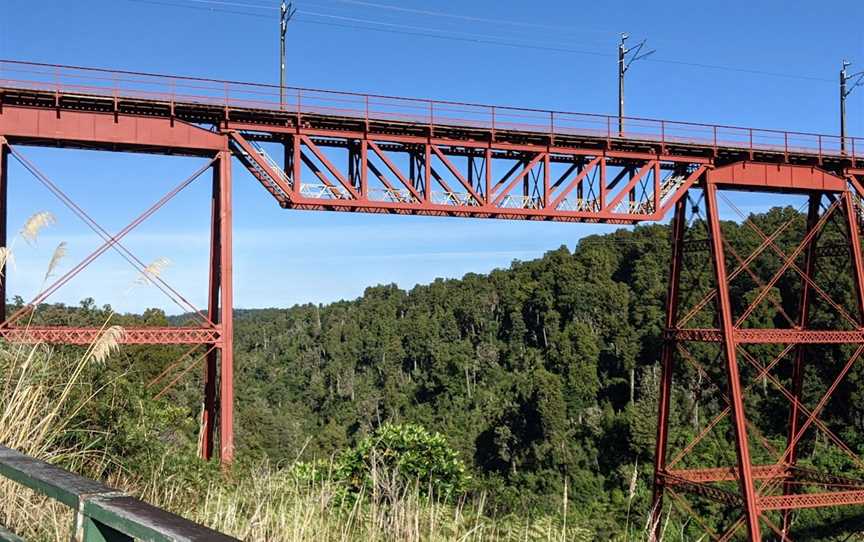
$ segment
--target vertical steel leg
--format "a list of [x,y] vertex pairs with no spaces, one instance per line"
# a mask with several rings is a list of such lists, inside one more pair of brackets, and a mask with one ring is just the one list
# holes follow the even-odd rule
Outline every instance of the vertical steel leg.
[[[209,280],[208,305],[208,317],[211,322],[218,324],[220,320],[219,310],[221,254],[221,186],[220,159],[213,164],[213,174],[211,204],[211,234]],[[217,371],[218,349],[212,349],[206,356],[204,372],[204,406],[202,416],[202,443],[200,452],[203,459],[208,460],[212,459],[215,436],[215,426],[217,415],[216,393],[217,389]]]
[[[668,439],[668,429],[672,382],[673,363],[676,345],[675,339],[668,338],[664,339],[661,361],[661,377],[658,404],[658,417],[655,456],[653,495],[651,514],[650,540],[657,541],[664,488],[664,481],[663,477],[666,467]],[[687,199],[685,194],[676,204],[672,225],[672,236],[669,280],[666,303],[666,330],[672,330],[677,326],[680,289],[680,279],[683,256],[683,243],[686,226],[686,217]]]
[[[788,464],[793,467],[797,460],[797,442],[795,438],[800,426],[799,422],[800,410],[798,403],[794,401],[790,408],[787,443],[789,454]],[[797,346],[792,375],[792,395],[797,402],[801,400],[803,381],[803,367],[806,351],[806,345],[802,344]],[[800,329],[806,329],[809,323],[811,288],[809,281],[804,280],[800,299],[798,324]],[[822,194],[810,195],[806,230],[805,235],[809,235],[817,225]],[[815,273],[816,247],[816,237],[808,245],[806,249],[804,271],[805,275],[812,280]],[[792,511],[787,509],[782,512],[782,531],[784,535],[788,536],[791,525],[791,515]],[[783,488],[783,495],[790,494],[796,487],[787,480]]]
[[850,252],[852,259],[853,278],[855,282],[856,292],[856,299],[859,311],[859,323],[864,323],[864,262],[862,262],[862,253],[860,241],[860,234],[858,226],[858,219],[851,192],[847,190],[843,193],[844,213],[846,217],[850,247]]
[[302,166],[302,156],[301,139],[299,134],[292,137],[292,165],[293,169],[292,173],[293,187],[295,198],[302,198],[302,182],[301,178]]
[[[4,137],[0,136],[0,247],[7,247],[7,218],[8,206],[7,202],[8,194],[8,165],[9,147]],[[4,265],[0,267],[0,322],[6,322],[6,269]]]
[[233,416],[233,331],[232,212],[231,155],[229,151],[221,151],[218,163],[219,185],[219,203],[220,265],[219,282],[221,302],[220,307],[221,349],[219,418],[220,422],[220,459],[224,465],[232,462],[234,453]]
[[723,340],[723,346],[727,368],[730,402],[734,423],[739,475],[745,518],[750,541],[761,541],[761,536],[758,511],[748,441],[742,389],[739,375],[737,357],[737,346],[728,285],[725,259],[716,194],[717,188],[710,180],[710,173],[705,187],[706,197],[706,212],[709,223],[712,258],[717,285],[717,297],[718,313]]

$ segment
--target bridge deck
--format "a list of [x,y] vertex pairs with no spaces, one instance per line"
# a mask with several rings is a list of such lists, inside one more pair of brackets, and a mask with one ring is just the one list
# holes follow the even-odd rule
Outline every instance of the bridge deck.
[[[275,86],[220,80],[7,61],[0,61],[0,135],[11,143],[207,156],[229,149],[283,208],[626,224],[660,219],[689,188],[711,181],[740,189],[781,191],[844,190],[848,178],[859,190],[864,167],[864,140],[835,136],[626,117],[622,132],[613,116],[415,99]],[[273,160],[260,142],[283,146],[283,160]]]
[[442,140],[631,152],[649,152],[682,157],[711,157],[721,161],[750,160],[831,166],[855,165],[864,159],[864,139],[847,137],[843,153],[839,136],[754,128],[626,117],[623,132],[619,134],[615,116],[429,100],[290,87],[280,93],[279,86],[230,81],[0,60],[0,105],[6,105],[159,117],[217,126],[234,123],[267,131],[280,128],[434,138]]

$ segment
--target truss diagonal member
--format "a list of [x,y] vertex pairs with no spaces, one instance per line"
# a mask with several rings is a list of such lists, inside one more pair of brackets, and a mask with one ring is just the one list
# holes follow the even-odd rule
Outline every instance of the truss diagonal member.
[[773,522],[764,514],[760,513],[760,518],[779,538],[780,542],[792,542],[780,527],[779,527]]
[[198,347],[200,345],[194,345],[186,351],[174,362],[170,364],[161,372],[146,385],[147,389],[153,386],[160,381],[171,371],[185,359],[191,355]]
[[635,188],[638,182],[646,176],[648,172],[653,170],[657,161],[655,160],[651,160],[644,164],[640,169],[616,195],[607,206],[607,208],[610,212],[614,212],[616,208],[627,194]]
[[[788,269],[793,268],[818,293],[825,296],[827,301],[833,305],[837,304],[820,288],[795,264],[795,260],[809,245],[819,233],[824,225],[839,205],[838,202],[834,202],[819,219],[812,229],[806,234],[804,238],[788,256],[784,255],[779,256],[785,261],[755,298],[735,322],[735,328],[739,327],[756,308]],[[764,238],[764,234],[752,221],[746,220],[751,228],[757,230],[757,234]],[[780,255],[783,251],[772,242],[771,247]],[[840,308],[844,316],[849,316]],[[857,322],[853,322],[857,327]]]
[[[270,179],[286,197],[293,193],[292,187],[286,182],[287,178],[286,174],[282,171],[276,169],[277,165],[268,157],[260,156],[265,151],[256,149],[243,135],[236,131],[231,131],[229,134],[230,141],[236,146],[235,150],[239,152],[235,154],[245,166],[247,161],[253,161],[255,167],[260,168]],[[251,172],[257,177],[255,171]]]
[[[723,535],[719,540],[725,542],[731,539],[744,524],[745,520],[745,516],[742,514],[736,521]],[[767,483],[771,483],[767,491],[772,491],[780,487],[782,481],[775,480]],[[759,516],[764,519],[764,516]]]
[[[443,177],[438,173],[434,167],[430,163],[429,167],[429,171],[432,178],[443,188],[445,192],[450,193],[456,193],[449,185]],[[418,160],[422,166],[425,166],[425,163],[422,158]]]
[[[852,366],[859,358],[864,351],[864,344],[861,344],[855,351],[838,374],[827,391],[822,397],[793,437],[790,441],[782,455],[778,457],[777,463],[786,462],[792,450],[809,427],[813,424],[815,419],[830,399],[839,384],[845,377]],[[801,405],[802,410],[805,408]]]
[[[679,350],[686,361],[688,361],[708,382],[711,385],[720,391],[720,396],[727,404],[731,410],[732,403],[731,399],[723,390],[710,376],[704,368],[683,346],[679,344]],[[760,443],[769,453],[775,454],[778,452],[764,435],[755,425],[751,420],[745,418],[745,423],[748,429],[752,431],[754,436],[758,439]],[[745,392],[742,389],[742,394]]]
[[847,228],[848,238],[852,260],[852,274],[856,285],[855,289],[857,305],[859,310],[859,317],[864,319],[864,269],[862,269],[862,253],[860,241],[859,221],[855,215],[854,203],[851,193],[847,191],[843,195],[843,203],[845,211],[845,220]]
[[[568,167],[558,178],[558,179],[550,184],[550,191],[557,190],[564,182],[568,180],[571,174],[575,171],[581,166],[584,168],[585,164],[581,161],[577,161],[572,163]],[[569,186],[576,187],[571,184]],[[579,173],[577,170],[577,175]]]
[[[102,245],[37,295],[27,306],[23,307],[3,322],[2,326],[6,326],[43,301],[106,251],[112,248],[139,271],[146,269],[146,265],[120,243],[122,238],[164,206],[169,201],[198,178],[214,162],[211,160],[170,191],[116,234],[112,236],[91,218],[52,182],[22,156],[13,149],[12,152],[20,162],[56,195],[68,207],[105,241]],[[184,310],[192,308],[209,326],[214,324],[195,307],[157,276],[149,275],[154,284],[158,284],[163,292]],[[173,292],[186,306],[171,295]]]
[[728,542],[740,529],[744,524],[744,517],[742,514],[718,539],[719,542]]
[[[509,193],[536,165],[547,154],[542,152],[536,154],[536,156],[526,164],[520,173],[515,177],[502,189],[498,193],[498,194],[492,202],[492,206],[496,208]],[[491,199],[492,194],[488,195]]]
[[483,198],[476,192],[471,184],[458,170],[439,148],[435,145],[430,144],[431,149],[434,153],[470,194],[478,204],[482,206],[486,204],[486,200]]
[[181,372],[154,396],[153,399],[158,399],[166,393],[184,376],[195,367],[211,352],[216,348],[216,345],[211,345],[205,352],[195,359]]
[[596,167],[603,158],[602,155],[594,158],[583,167],[581,171],[578,172],[575,178],[570,181],[566,187],[562,189],[560,193],[556,197],[549,205],[549,209],[557,209],[558,205],[567,198],[570,192],[584,180]]
[[[667,488],[668,491],[674,503],[682,508],[686,516],[694,518],[699,525],[712,540],[719,540],[719,537],[715,531],[711,529],[707,522],[699,515],[693,509],[673,488]],[[659,540],[648,539],[652,542],[659,542]]]
[[855,191],[858,197],[860,198],[864,197],[864,188],[857,179],[855,174],[850,173],[846,175],[847,181],[851,184]]
[[[764,238],[761,244],[743,261],[748,265],[754,261],[758,256],[768,248],[771,243],[775,239],[794,223],[795,216],[778,227],[772,235],[765,239]],[[687,314],[678,321],[677,327],[681,327],[685,325],[709,303],[716,297],[718,289],[714,288],[697,303],[693,307]],[[733,280],[745,270],[743,264],[734,270],[728,276],[729,281]]]
[[[745,266],[741,257],[729,241],[724,238],[723,241],[725,247],[733,256],[738,263],[745,268],[749,276],[761,287],[765,287],[766,285],[764,281],[748,266],[750,265]],[[771,302],[786,321],[790,327],[797,327],[797,323],[792,320],[780,303],[776,298],[770,297]]]
[[385,152],[380,149],[373,141],[369,140],[368,145],[375,155],[377,155],[406,188],[415,200],[415,203],[423,202],[423,198],[417,191],[410,181],[402,174],[397,166],[387,157]]
[[[761,366],[756,359],[751,356],[746,350],[742,349],[741,351],[746,361],[760,371],[760,376],[754,380],[758,380],[763,374],[775,387],[792,405],[797,407],[805,416],[809,416],[812,412],[774,376],[766,371],[762,371]],[[843,451],[859,468],[864,469],[864,462],[837,436],[818,417],[814,417],[813,423],[818,428]]]
[[[797,265],[794,261],[809,241],[805,238],[799,246],[800,250],[796,249],[797,253],[787,257],[785,253],[772,239],[769,244],[770,248],[783,260],[790,264],[779,271],[780,275],[791,268],[822,298],[827,302],[844,318],[855,327],[859,327],[859,323],[849,315],[847,311],[837,303],[810,277]],[[766,239],[764,232],[749,219],[743,213],[735,204],[723,196],[725,201],[743,220],[746,225],[762,238]],[[839,199],[834,201],[825,211],[811,232],[814,235],[818,235],[827,220],[841,203]],[[739,320],[738,325],[750,313],[745,313]],[[758,303],[758,299],[750,306],[754,309]]]
[[[732,411],[727,400],[727,406],[709,422],[698,435],[669,462],[668,469],[674,466],[678,463],[689,453],[705,438],[716,425]],[[766,375],[794,348],[794,344],[789,344],[766,366],[758,368],[759,374],[744,388],[743,393],[749,392],[756,384],[758,380]]]
[[[339,182],[346,191],[355,199],[360,199],[358,194],[350,182],[349,182],[320,150],[308,136],[304,135],[300,135],[300,141],[295,140],[295,145],[304,144],[321,162],[328,170]],[[301,152],[301,154],[304,158],[305,163],[309,159]],[[294,180],[295,186],[299,185],[298,180]],[[371,140],[370,145],[371,148]]]
[[703,164],[690,174],[686,180],[677,188],[671,197],[669,197],[665,203],[661,202],[661,206],[656,218],[663,217],[674,204],[698,181],[708,168]]

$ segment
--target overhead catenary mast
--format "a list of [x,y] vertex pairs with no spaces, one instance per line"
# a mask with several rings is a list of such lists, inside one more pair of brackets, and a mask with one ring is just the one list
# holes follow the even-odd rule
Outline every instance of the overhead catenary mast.
[[[621,33],[618,48],[618,135],[623,137],[624,129],[624,79],[626,73],[633,62],[653,54],[657,50],[651,50],[644,53],[641,52],[647,41],[643,39],[639,44],[632,48],[627,48],[625,42],[629,38],[629,34],[625,33]],[[633,53],[631,57],[627,61],[627,54]]]
[[[841,153],[846,151],[846,99],[856,87],[864,85],[864,71],[860,71],[852,74],[847,74],[847,69],[852,63],[843,59],[840,74],[840,147]],[[850,87],[848,83],[851,79],[854,79]]]
[[288,23],[292,18],[296,11],[293,2],[286,2],[282,0],[280,7],[280,107],[284,109],[285,101],[285,82],[286,60],[286,36]]

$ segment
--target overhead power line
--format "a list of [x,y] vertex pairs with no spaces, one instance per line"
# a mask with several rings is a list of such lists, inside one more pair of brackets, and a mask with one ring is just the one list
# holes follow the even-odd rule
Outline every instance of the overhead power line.
[[[609,56],[609,54],[598,51],[546,45],[536,43],[500,40],[494,36],[478,34],[472,34],[434,28],[378,21],[353,17],[298,10],[299,14],[308,16],[385,27],[383,28],[368,28],[351,25],[350,28],[362,28],[373,30],[387,31],[385,29],[396,29],[403,34],[410,30],[411,34],[443,39],[451,39],[478,43],[500,45],[511,47],[518,47],[542,50],[599,56]],[[327,24],[319,21],[304,20],[308,23]]]
[[574,28],[561,25],[552,25],[509,20],[505,19],[495,19],[436,11],[413,8],[360,0],[330,0],[338,3],[355,5],[393,11],[427,16],[447,18],[472,22],[476,22],[494,24],[499,24],[518,27],[553,30],[570,31]]
[[209,7],[201,5],[187,5],[174,2],[159,0],[125,0],[130,2],[137,3],[171,7],[176,8],[187,9],[210,12],[223,13],[270,20],[273,17],[260,13],[254,13],[246,11]]
[[[437,28],[394,23],[334,14],[297,10],[296,24],[310,24],[436,39],[541,51],[602,57],[615,56],[604,51],[538,43],[501,40],[491,36],[465,33]],[[126,0],[131,2],[226,13],[257,18],[272,19],[262,11],[280,10],[276,4],[271,6],[228,0]],[[753,68],[662,58],[651,58],[644,61],[653,63],[771,77],[817,82],[834,83],[834,79],[800,74],[770,71]],[[430,15],[434,12],[359,0],[333,0],[341,3],[363,5],[419,14]],[[536,24],[498,19],[488,19],[457,14],[435,13],[436,15],[465,20],[475,20],[497,24],[524,26]],[[256,12],[227,8],[245,8]],[[181,2],[193,2],[188,5]]]

